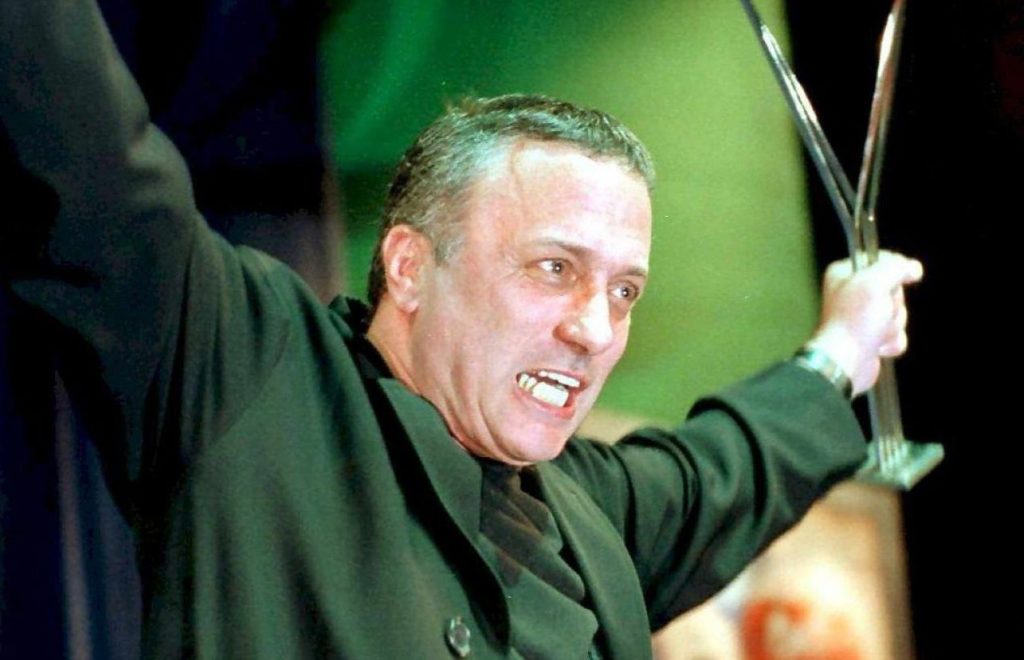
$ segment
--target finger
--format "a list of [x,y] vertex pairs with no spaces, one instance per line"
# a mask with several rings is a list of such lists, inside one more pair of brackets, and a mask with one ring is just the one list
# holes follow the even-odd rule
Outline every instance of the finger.
[[890,318],[894,319],[904,319],[899,322],[905,322],[907,311],[904,290],[900,285],[892,289],[889,296],[888,301],[891,311]]
[[922,262],[916,259],[906,259],[906,270],[901,283],[904,285],[916,283],[922,280],[924,275],[924,267]]
[[890,275],[893,279],[901,284],[908,284],[918,282],[923,278],[924,272],[923,262],[892,251],[884,250],[879,252],[879,258],[875,265],[881,265],[880,270]]
[[884,261],[877,262],[860,274],[865,285],[877,295],[884,293],[888,295],[899,304],[903,304],[903,286],[914,283],[919,280],[922,275],[922,268],[920,262],[902,257],[898,255],[893,255]]
[[852,265],[849,259],[832,262],[826,269],[822,282],[825,291],[829,291],[834,290],[850,279],[853,273]]
[[897,357],[905,353],[908,345],[908,337],[906,332],[901,330],[896,335],[893,339],[880,346],[878,353],[879,356],[885,358],[892,358]]
[[897,304],[894,310],[893,319],[893,325],[900,331],[905,330],[908,320],[908,311],[905,305],[901,304]]

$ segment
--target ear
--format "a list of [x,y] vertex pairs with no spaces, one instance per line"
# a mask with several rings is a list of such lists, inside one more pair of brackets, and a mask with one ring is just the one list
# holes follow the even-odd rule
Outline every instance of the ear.
[[391,297],[398,308],[407,313],[413,313],[418,308],[425,270],[433,264],[433,250],[431,241],[411,226],[399,224],[391,228],[381,244],[381,254],[387,285],[387,294]]

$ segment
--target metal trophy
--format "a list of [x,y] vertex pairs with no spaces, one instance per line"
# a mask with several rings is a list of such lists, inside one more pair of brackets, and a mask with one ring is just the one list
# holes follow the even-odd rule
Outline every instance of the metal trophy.
[[[863,158],[856,191],[852,187],[822,130],[809,99],[785,59],[777,42],[749,0],[741,0],[783,93],[798,130],[842,224],[854,270],[875,262],[878,257],[878,239],[875,212],[905,13],[904,0],[894,0],[883,34]],[[868,396],[873,439],[869,444],[869,457],[856,476],[860,480],[907,491],[944,458],[944,450],[940,444],[911,442],[904,438],[894,369],[892,359],[882,359],[878,380]]]

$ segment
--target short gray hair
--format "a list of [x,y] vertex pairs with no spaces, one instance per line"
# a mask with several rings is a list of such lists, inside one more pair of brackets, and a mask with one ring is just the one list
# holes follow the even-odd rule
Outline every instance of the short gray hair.
[[426,128],[402,157],[391,181],[381,220],[378,240],[369,276],[368,292],[371,308],[375,310],[387,288],[380,246],[392,227],[403,224],[410,226],[431,240],[438,263],[446,262],[455,252],[460,242],[459,213],[465,192],[498,156],[517,139],[559,142],[575,146],[588,155],[614,159],[643,179],[649,189],[653,188],[655,175],[651,155],[637,137],[623,124],[606,113],[539,95],[510,94],[493,98],[466,98],[448,107],[445,113]]

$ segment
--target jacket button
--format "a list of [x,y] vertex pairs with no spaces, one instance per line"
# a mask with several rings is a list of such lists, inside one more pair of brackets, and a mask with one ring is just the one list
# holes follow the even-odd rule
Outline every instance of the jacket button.
[[469,656],[471,651],[470,645],[471,631],[462,621],[461,617],[455,617],[448,620],[446,630],[446,640],[449,647],[453,654],[460,658],[464,658]]

